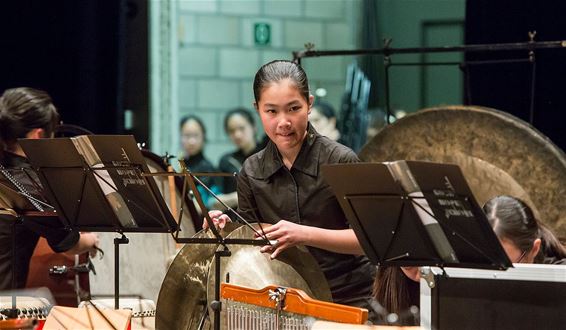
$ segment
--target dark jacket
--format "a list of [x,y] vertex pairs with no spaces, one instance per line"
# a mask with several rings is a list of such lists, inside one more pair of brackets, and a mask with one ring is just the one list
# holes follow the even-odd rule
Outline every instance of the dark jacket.
[[[241,169],[245,160],[250,156],[260,151],[262,149],[256,148],[251,153],[247,155],[241,150],[239,150],[223,155],[220,160],[219,165],[219,171],[226,173],[238,173]],[[222,181],[222,193],[226,194],[231,193],[237,190],[237,185],[235,177],[224,177]]]
[[[10,289],[12,285],[12,244],[14,237],[16,241],[16,287],[21,288],[25,286],[31,257],[40,236],[45,237],[51,248],[56,252],[61,252],[69,250],[78,242],[80,235],[77,231],[73,231],[66,229],[57,217],[24,217],[20,224],[15,227],[15,237],[13,236],[14,224],[6,218],[0,218],[0,291]],[[34,172],[28,171],[29,176],[21,171],[9,171],[27,192],[39,199],[42,199],[41,186],[37,180]],[[2,165],[6,168],[20,169],[25,168],[29,170],[30,166],[25,158],[5,151],[2,160]],[[19,191],[0,171],[0,181],[3,185],[0,189],[5,189],[9,187],[14,191]],[[20,200],[13,208],[21,214],[24,210],[19,209]]]

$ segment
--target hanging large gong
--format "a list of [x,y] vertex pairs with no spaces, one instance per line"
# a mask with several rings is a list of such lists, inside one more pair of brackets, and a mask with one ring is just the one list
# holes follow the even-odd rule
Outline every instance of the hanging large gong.
[[460,166],[480,206],[495,196],[504,194],[519,197],[531,206],[540,220],[549,226],[562,238],[566,238],[566,167],[566,158],[563,152],[541,133],[525,122],[507,113],[487,108],[472,106],[448,106],[422,110],[407,116],[386,127],[364,146],[360,153],[360,158],[364,161],[377,162],[399,160],[403,159],[452,163]]

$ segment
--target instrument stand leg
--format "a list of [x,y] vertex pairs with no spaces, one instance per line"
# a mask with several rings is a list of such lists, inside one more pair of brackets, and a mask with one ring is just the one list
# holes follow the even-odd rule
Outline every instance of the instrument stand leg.
[[129,239],[122,233],[120,234],[123,235],[119,238],[114,238],[114,248],[115,246],[114,253],[114,260],[115,270],[114,279],[115,281],[114,286],[115,284],[114,301],[115,309],[119,309],[119,245],[122,244],[127,244],[129,243]]
[[4,313],[9,319],[14,319],[18,318],[17,300],[17,296],[16,292],[17,288],[17,278],[16,274],[17,270],[17,241],[16,237],[17,231],[17,226],[23,222],[21,217],[17,217],[13,219],[12,232],[12,250],[11,259],[12,267],[12,284],[11,305],[11,309],[6,310]]
[[231,253],[225,244],[222,251],[218,250],[215,253],[215,299],[209,304],[214,312],[214,330],[220,330],[220,314],[222,309],[222,305],[220,299],[220,285],[221,277],[220,273],[221,261],[221,257],[231,256]]

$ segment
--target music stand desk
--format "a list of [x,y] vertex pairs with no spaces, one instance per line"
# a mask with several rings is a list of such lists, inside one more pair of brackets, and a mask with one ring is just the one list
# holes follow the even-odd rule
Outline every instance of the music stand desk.
[[[59,217],[66,227],[72,230],[99,232],[120,232],[121,237],[114,238],[115,292],[115,308],[119,309],[119,245],[130,242],[124,233],[129,232],[141,232],[170,233],[178,228],[152,178],[142,175],[149,172],[144,159],[132,136],[117,136],[103,135],[88,137],[93,149],[101,163],[91,167],[86,161],[86,157],[79,152],[72,139],[68,138],[38,139],[18,139],[20,144],[25,152],[32,166],[37,173],[48,198],[53,204]],[[128,219],[134,219],[130,222],[123,222],[122,210],[127,210],[129,214]]]
[[[358,163],[323,165],[322,170],[323,175],[334,191],[341,206],[365,253],[373,263],[382,266],[426,266],[504,269],[512,266],[481,209],[475,200],[458,166],[454,165],[411,161],[406,161],[412,173],[422,190],[421,197],[408,194],[393,175],[386,163]],[[426,200],[432,209],[434,218],[439,224],[458,259],[456,262],[447,261],[440,256],[436,249],[431,237],[416,210],[419,206],[418,200]],[[463,211],[469,212],[466,217],[444,217],[446,209],[439,203],[440,199],[435,197],[432,191],[437,189],[450,196],[441,199],[459,202]],[[444,183],[445,179],[452,184],[448,192]]]

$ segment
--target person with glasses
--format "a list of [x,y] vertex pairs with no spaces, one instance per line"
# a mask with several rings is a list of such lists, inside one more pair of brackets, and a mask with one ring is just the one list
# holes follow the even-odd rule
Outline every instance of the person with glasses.
[[[566,248],[546,226],[537,220],[529,206],[519,199],[509,196],[497,196],[486,203],[483,208],[488,220],[510,260],[514,263],[566,264]],[[388,312],[400,315],[405,314],[413,306],[419,306],[419,285],[420,275],[418,267],[379,267],[377,273],[373,288],[373,296]],[[409,322],[402,325],[414,325]],[[408,322],[414,320],[409,318]]]
[[[197,173],[217,172],[217,170],[209,160],[204,155],[204,148],[206,141],[206,127],[199,117],[192,115],[187,115],[181,119],[180,124],[181,142],[183,150],[183,154],[181,157],[190,171]],[[217,177],[207,176],[199,176],[199,178],[212,192],[216,194],[220,193],[220,185]],[[198,184],[197,188],[206,206],[215,201],[211,194],[207,190]]]
[[529,206],[518,198],[502,195],[504,196],[498,196],[490,200],[484,205],[483,209],[494,231],[501,243],[510,260],[514,263],[534,263],[557,264],[566,264],[566,248],[552,232],[542,223],[535,217],[533,212]]

